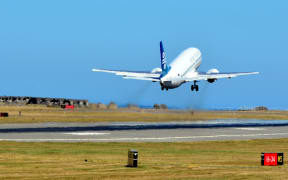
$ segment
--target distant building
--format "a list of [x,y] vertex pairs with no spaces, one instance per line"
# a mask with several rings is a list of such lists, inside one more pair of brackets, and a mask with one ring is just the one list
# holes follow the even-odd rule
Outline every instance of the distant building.
[[59,107],[67,105],[73,105],[76,107],[88,107],[89,105],[89,104],[88,100],[73,99],[59,98],[49,98],[35,97],[31,97],[11,96],[0,96],[0,103],[4,105],[24,105],[31,104],[40,105],[55,106],[59,106]]

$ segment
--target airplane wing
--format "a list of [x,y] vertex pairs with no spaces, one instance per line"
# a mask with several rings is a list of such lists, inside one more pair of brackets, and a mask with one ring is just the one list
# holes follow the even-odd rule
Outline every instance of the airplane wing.
[[151,81],[160,81],[160,73],[153,73],[146,71],[131,71],[115,70],[97,69],[92,69],[93,72],[100,72],[113,73],[113,74],[121,76],[126,79],[146,80]]
[[259,74],[259,72],[246,72],[230,73],[204,73],[200,72],[199,74],[192,77],[183,77],[183,80],[187,82],[192,81],[196,81],[212,79],[229,78],[237,77],[238,76],[248,75]]

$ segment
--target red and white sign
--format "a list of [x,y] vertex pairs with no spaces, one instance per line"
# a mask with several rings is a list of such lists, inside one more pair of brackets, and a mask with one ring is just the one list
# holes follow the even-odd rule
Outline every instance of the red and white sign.
[[277,153],[265,153],[264,156],[264,166],[277,166],[278,158],[278,157]]

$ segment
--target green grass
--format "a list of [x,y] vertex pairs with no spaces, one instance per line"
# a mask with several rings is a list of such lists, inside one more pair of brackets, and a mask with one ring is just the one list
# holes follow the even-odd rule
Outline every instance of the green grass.
[[[260,158],[261,152],[284,152],[285,156],[288,152],[288,139],[280,139],[276,140],[260,140],[238,141],[223,141],[172,143],[50,143],[4,142],[0,142],[0,179],[37,179],[41,178],[52,179],[236,179],[287,179],[287,174],[288,170],[287,165],[276,167],[264,167],[260,165]],[[131,168],[125,167],[127,163],[127,151],[131,148],[139,150],[139,168]]]

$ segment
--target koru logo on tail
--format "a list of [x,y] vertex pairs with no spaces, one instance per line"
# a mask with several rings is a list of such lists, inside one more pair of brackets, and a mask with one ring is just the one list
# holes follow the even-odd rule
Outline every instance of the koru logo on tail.
[[165,52],[163,52],[162,55],[162,59],[165,59]]
[[166,69],[166,65],[165,52],[163,52],[162,55],[162,64],[164,68],[165,69]]

